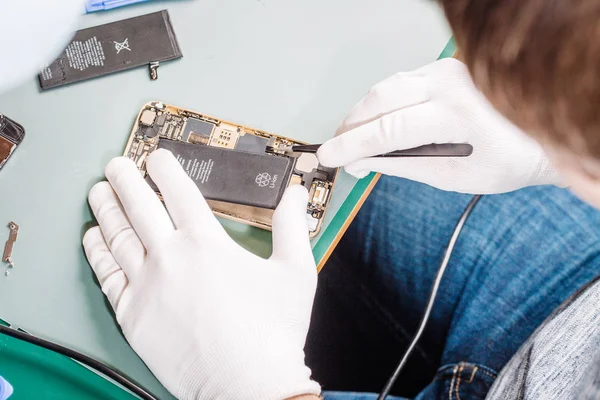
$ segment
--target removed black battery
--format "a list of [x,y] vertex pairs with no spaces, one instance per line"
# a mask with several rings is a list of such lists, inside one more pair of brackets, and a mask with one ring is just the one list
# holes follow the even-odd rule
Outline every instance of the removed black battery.
[[[198,145],[163,139],[159,142],[158,147],[171,151],[198,187],[206,199],[215,200],[263,208],[275,209],[279,203],[289,181],[293,168],[293,159],[279,156],[264,154],[258,154],[203,145]],[[158,190],[148,176],[146,179],[155,190]]]
[[167,10],[157,12],[86,29],[78,31],[73,39],[64,52],[51,64],[43,69],[39,76],[40,85],[44,90],[145,65],[154,67],[154,74],[159,62],[183,57],[176,37]]

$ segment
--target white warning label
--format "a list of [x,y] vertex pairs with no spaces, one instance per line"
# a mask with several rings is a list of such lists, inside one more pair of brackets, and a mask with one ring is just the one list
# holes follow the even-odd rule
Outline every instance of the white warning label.
[[53,78],[53,74],[49,66],[47,66],[42,70],[41,75],[43,80],[45,81],[49,80]]
[[211,159],[206,160],[190,159],[186,160],[178,154],[177,159],[184,169],[188,175],[194,180],[199,182],[203,184],[209,181],[212,171],[215,162]]
[[95,36],[83,42],[81,41],[74,41],[69,45],[65,51],[70,67],[81,71],[85,70],[91,66],[100,67],[104,66],[104,62],[106,58],[101,42]]

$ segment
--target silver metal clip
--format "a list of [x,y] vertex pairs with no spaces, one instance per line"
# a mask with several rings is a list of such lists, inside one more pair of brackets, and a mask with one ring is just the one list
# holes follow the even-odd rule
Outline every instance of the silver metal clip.
[[2,261],[9,264],[10,268],[14,268],[14,264],[12,256],[14,245],[17,239],[18,235],[19,226],[14,222],[10,222],[8,226],[10,230],[9,237],[5,245],[3,254]]
[[155,62],[150,62],[149,67],[150,75],[150,79],[153,80],[157,80],[158,78],[158,73],[157,71],[160,66],[160,63],[157,61],[153,61]]

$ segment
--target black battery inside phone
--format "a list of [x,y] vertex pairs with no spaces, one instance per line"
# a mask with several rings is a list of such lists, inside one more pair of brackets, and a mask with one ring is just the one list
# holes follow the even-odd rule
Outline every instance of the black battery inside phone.
[[62,54],[51,64],[42,70],[39,76],[40,85],[43,90],[52,88],[141,66],[182,57],[182,53],[178,44],[167,10],[153,13],[85,29],[78,31],[73,39]]
[[[191,144],[165,139],[161,139],[157,147],[171,151],[200,190],[205,198],[250,206],[275,209],[288,185],[294,164],[291,158],[275,156],[201,145]],[[153,189],[159,191],[148,175],[146,179]]]

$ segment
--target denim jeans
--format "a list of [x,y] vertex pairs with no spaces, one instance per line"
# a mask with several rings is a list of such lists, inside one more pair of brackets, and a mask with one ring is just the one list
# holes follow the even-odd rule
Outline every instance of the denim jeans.
[[[580,201],[566,189],[546,186],[529,188],[508,194],[484,197],[475,208],[461,233],[442,283],[427,329],[391,393],[395,396],[420,399],[483,399],[500,371],[522,344],[553,310],[572,294],[600,273],[600,212]],[[399,361],[419,324],[433,280],[452,232],[472,196],[439,191],[428,186],[397,178],[382,177],[320,275],[306,351],[308,366],[312,368],[315,380],[322,384],[328,400],[375,399],[374,395],[360,394],[379,392]]]

